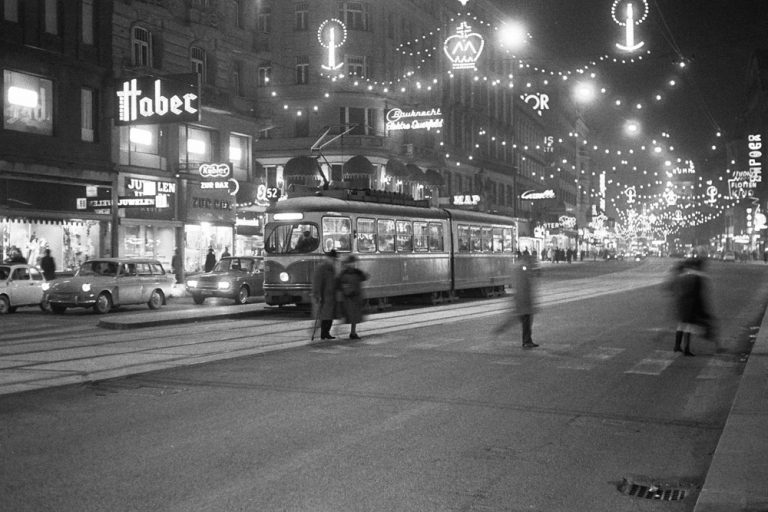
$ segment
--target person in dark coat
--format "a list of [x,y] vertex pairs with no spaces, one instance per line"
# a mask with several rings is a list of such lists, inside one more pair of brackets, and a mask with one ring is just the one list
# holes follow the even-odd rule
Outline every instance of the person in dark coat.
[[40,265],[43,273],[44,278],[49,281],[55,279],[55,273],[56,267],[54,259],[51,255],[50,249],[45,249],[44,255],[41,259]]
[[350,324],[349,339],[361,339],[356,331],[356,327],[363,319],[364,298],[362,284],[368,277],[365,273],[356,267],[357,257],[353,255],[349,255],[344,260],[342,270],[339,275],[338,280],[338,287],[341,292],[343,311],[346,322]]
[[[685,356],[695,356],[690,349],[691,335],[712,335],[713,321],[708,305],[708,279],[703,272],[704,261],[699,258],[694,258],[687,262],[673,283],[678,324],[676,332],[674,351],[683,352]],[[684,349],[681,345],[685,342]]]
[[522,327],[522,348],[527,349],[534,348],[540,346],[532,341],[532,329],[533,317],[536,307],[536,296],[534,280],[539,271],[535,258],[528,254],[524,253],[513,269],[514,287],[513,304],[510,316],[493,330],[494,334],[499,334],[519,321]]
[[205,262],[204,269],[205,272],[209,272],[212,271],[216,263],[216,260],[213,248],[209,247]]
[[337,253],[334,249],[329,252],[325,252],[325,261],[317,267],[313,276],[312,285],[312,297],[315,310],[315,317],[320,320],[321,334],[321,339],[335,339],[330,332],[336,312],[336,293],[337,289],[336,266]]

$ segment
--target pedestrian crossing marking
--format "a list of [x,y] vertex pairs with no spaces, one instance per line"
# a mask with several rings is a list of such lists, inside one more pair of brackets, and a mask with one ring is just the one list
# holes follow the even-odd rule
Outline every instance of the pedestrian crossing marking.
[[676,359],[677,353],[666,350],[656,350],[653,357],[649,357],[642,360],[630,369],[624,372],[624,373],[656,376],[662,373]]

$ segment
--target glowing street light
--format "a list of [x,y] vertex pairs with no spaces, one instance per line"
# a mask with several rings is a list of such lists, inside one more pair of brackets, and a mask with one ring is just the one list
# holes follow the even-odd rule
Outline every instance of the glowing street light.
[[635,136],[639,135],[640,131],[641,131],[641,127],[639,122],[635,120],[627,120],[624,125],[624,130],[627,135],[631,137],[635,137]]
[[596,90],[594,83],[587,81],[583,81],[576,84],[573,90],[573,96],[576,101],[581,104],[587,104],[591,103],[595,99],[597,95]]
[[504,25],[499,30],[499,41],[502,46],[512,50],[518,50],[524,47],[529,39],[529,35],[524,25],[521,22],[513,21],[502,24]]

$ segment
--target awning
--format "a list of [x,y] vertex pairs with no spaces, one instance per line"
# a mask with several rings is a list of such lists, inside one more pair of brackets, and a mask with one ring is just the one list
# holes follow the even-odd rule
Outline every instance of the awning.
[[377,168],[364,156],[358,155],[349,159],[343,166],[343,174],[353,176],[370,176],[375,174]]
[[288,177],[293,176],[318,176],[319,170],[317,165],[317,161],[315,158],[306,156],[299,156],[291,159],[287,162],[284,168],[284,176]]
[[425,183],[429,185],[438,186],[444,186],[444,180],[441,174],[437,170],[433,169],[428,169],[425,173]]
[[409,172],[405,164],[401,160],[393,158],[389,160],[386,165],[386,174],[389,176],[401,178],[406,178],[409,176]]
[[408,173],[407,177],[409,181],[420,182],[425,182],[425,175],[421,168],[414,164],[409,163],[406,166]]

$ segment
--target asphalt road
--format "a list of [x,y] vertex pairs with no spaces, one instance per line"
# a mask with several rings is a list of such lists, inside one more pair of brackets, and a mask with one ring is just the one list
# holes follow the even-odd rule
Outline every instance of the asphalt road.
[[[604,267],[584,265],[549,269],[546,301],[534,322],[534,338],[542,347],[527,352],[519,348],[519,330],[497,338],[489,334],[500,316],[492,310],[505,299],[402,311],[387,328],[375,315],[360,327],[362,342],[339,341],[89,384],[0,397],[0,510],[27,511],[276,511],[548,511],[692,510],[739,381],[753,326],[758,325],[767,301],[766,267],[712,264],[713,302],[721,324],[722,355],[708,341],[694,341],[695,358],[684,358],[672,353],[673,325],[666,297],[656,285],[590,297],[590,283],[604,279]],[[669,502],[627,496],[618,490],[624,478],[640,482],[646,477],[686,491],[685,499]],[[231,320],[188,336],[210,337],[263,326],[263,320]],[[651,279],[659,276],[651,264],[638,268]],[[80,314],[68,315],[54,322],[84,322]],[[584,289],[584,297],[573,301],[573,289]]]

